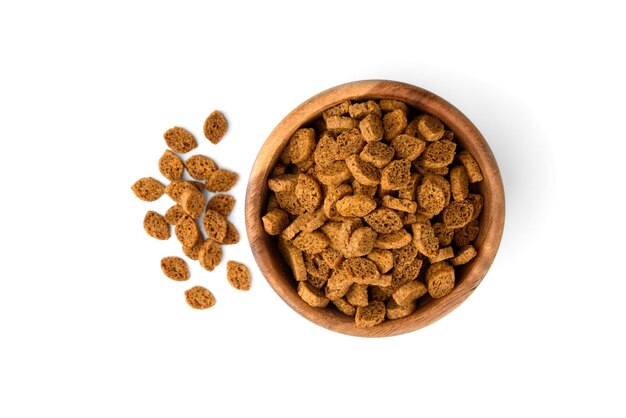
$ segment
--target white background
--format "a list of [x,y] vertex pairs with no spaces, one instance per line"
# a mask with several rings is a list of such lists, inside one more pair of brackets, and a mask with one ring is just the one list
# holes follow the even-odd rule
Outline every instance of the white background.
[[[2,177],[0,295],[0,417],[220,416],[556,416],[624,416],[625,332],[624,219],[623,214],[625,81],[623,13],[608,2],[426,2],[363,1],[355,2],[218,2],[3,2],[0,8],[0,173]],[[159,175],[156,162],[165,149],[161,134],[173,125],[188,127],[200,140],[199,151],[241,174],[233,220],[243,235],[245,182],[260,145],[284,114],[317,92],[344,82],[371,78],[395,79],[424,87],[452,102],[476,124],[491,145],[502,171],[507,201],[506,229],[498,256],[481,286],[460,308],[428,328],[402,336],[373,340],[339,335],[309,323],[281,302],[258,271],[245,240],[225,250],[225,259],[241,260],[251,267],[254,285],[248,294],[231,289],[225,278],[225,262],[211,274],[194,265],[190,282],[176,283],[165,278],[158,267],[161,256],[182,254],[175,238],[163,243],[146,236],[141,224],[146,209],[166,210],[167,197],[153,204],[136,199],[129,188],[138,177]],[[201,126],[213,109],[222,109],[231,123],[227,136],[217,147],[202,138]],[[213,290],[218,304],[208,311],[194,311],[184,303],[183,290],[197,283]]]

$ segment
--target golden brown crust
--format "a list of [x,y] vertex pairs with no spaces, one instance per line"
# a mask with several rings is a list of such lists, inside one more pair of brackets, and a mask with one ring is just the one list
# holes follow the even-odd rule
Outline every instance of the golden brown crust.
[[216,110],[209,115],[205,121],[203,128],[204,135],[211,143],[216,144],[222,139],[226,132],[228,128],[228,124],[226,118],[220,111]]
[[158,199],[163,195],[165,191],[165,187],[159,182],[152,178],[146,177],[140,179],[134,183],[131,187],[131,189],[136,196],[141,200],[150,202],[154,201]]
[[222,169],[218,169],[212,173],[206,181],[205,185],[207,190],[211,192],[226,192],[230,190],[236,183],[238,179],[238,174],[234,172],[228,170]]
[[393,148],[386,144],[382,142],[370,142],[364,147],[359,155],[362,160],[366,162],[370,163],[379,169],[384,167],[392,161],[395,152]]
[[465,150],[461,150],[456,156],[459,162],[465,167],[470,184],[472,183],[478,182],[483,180],[483,176],[479,166],[475,159],[469,151]]
[[246,291],[251,288],[251,280],[250,273],[247,267],[243,264],[238,262],[232,261],[227,261],[227,279],[231,286],[239,290]]
[[169,239],[170,235],[170,226],[166,221],[163,216],[153,211],[148,211],[145,216],[143,223],[145,231],[152,237],[161,240],[165,240]]
[[215,194],[208,202],[206,208],[207,209],[213,210],[221,214],[226,217],[231,213],[233,209],[235,204],[235,200],[233,196],[228,194]]
[[431,264],[426,274],[426,284],[430,295],[434,298],[440,298],[451,292],[455,283],[455,272],[453,267],[445,261],[443,261],[433,264]]
[[309,212],[313,212],[321,205],[323,198],[322,190],[320,184],[310,176],[301,173],[297,178],[295,189],[295,193],[296,197],[305,210]]
[[466,245],[458,250],[456,256],[449,261],[452,266],[457,266],[462,265],[467,263],[476,257],[477,253],[475,248],[471,245]]
[[203,224],[204,230],[208,237],[213,240],[218,242],[223,241],[226,236],[227,228],[227,221],[224,216],[217,212],[212,210],[206,210],[205,216],[203,220]]
[[389,190],[400,190],[405,188],[408,186],[411,176],[410,169],[412,164],[407,160],[396,160],[391,162],[382,169],[380,182],[382,188]]
[[188,152],[197,147],[197,142],[195,137],[188,131],[180,127],[174,127],[164,132],[164,138],[168,147],[173,151],[177,153],[184,153]]
[[183,163],[179,157],[170,150],[166,150],[162,156],[159,160],[158,165],[160,173],[170,181],[180,180],[183,174],[184,168]]
[[175,234],[180,243],[186,246],[191,247],[196,243],[201,236],[201,233],[195,220],[186,214],[175,226]]
[[195,219],[199,218],[202,214],[205,208],[205,200],[203,195],[200,191],[196,190],[189,189],[184,191],[181,197],[180,204],[184,212],[190,216]]
[[160,265],[163,272],[167,277],[173,280],[178,281],[185,281],[189,279],[190,273],[187,265],[185,261],[178,257],[172,256],[162,258]]
[[432,227],[425,224],[416,223],[412,224],[413,238],[413,243],[420,253],[421,253],[428,257],[432,257],[436,256],[439,248],[439,242]]
[[466,199],[468,195],[469,191],[468,185],[469,183],[468,177],[465,168],[462,166],[453,166],[450,170],[450,185],[452,196],[455,201],[461,201]]
[[428,169],[441,169],[451,164],[455,157],[456,143],[445,140],[439,140],[428,145],[428,146],[419,158],[419,163],[424,167]]
[[215,172],[218,168],[217,164],[209,158],[203,155],[194,155],[186,160],[184,164],[187,171],[191,177],[197,180],[205,180],[209,178],[213,172]]
[[207,309],[215,305],[215,299],[212,293],[207,289],[201,286],[195,286],[185,291],[185,298],[188,305],[195,309]]
[[222,250],[221,246],[217,243],[211,240],[206,240],[202,245],[199,252],[198,257],[198,261],[202,267],[209,271],[213,271],[221,261],[222,257]]
[[379,301],[374,301],[366,306],[360,306],[356,308],[355,324],[360,327],[372,327],[377,325],[383,322],[386,313],[386,309],[384,303]]
[[463,227],[471,221],[474,207],[471,202],[463,201],[458,201],[450,203],[443,211],[442,219],[447,228],[454,229]]
[[362,135],[363,139],[367,142],[373,142],[382,140],[384,133],[384,129],[382,120],[379,115],[371,114],[362,119],[359,123],[359,129]]
[[172,206],[165,212],[164,218],[166,222],[172,225],[176,225],[186,214],[182,207],[180,205],[176,204]]
[[357,155],[352,155],[345,159],[347,167],[354,178],[361,184],[369,186],[376,186],[380,181],[380,171],[373,165],[364,161]]

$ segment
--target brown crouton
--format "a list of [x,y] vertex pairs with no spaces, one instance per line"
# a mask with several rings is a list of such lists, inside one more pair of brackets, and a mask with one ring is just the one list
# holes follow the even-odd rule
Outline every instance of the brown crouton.
[[455,281],[455,272],[453,267],[445,261],[442,261],[434,264],[431,264],[426,273],[426,284],[430,295],[434,298],[440,298],[450,293],[454,287]]
[[396,158],[403,159],[410,161],[417,159],[426,148],[426,141],[404,134],[399,134],[391,141],[391,145],[394,149]]
[[186,189],[181,197],[180,205],[184,212],[190,216],[195,219],[200,217],[205,208],[205,201],[204,197],[202,193],[196,189]]
[[410,180],[410,171],[411,165],[408,160],[394,160],[382,169],[380,181],[382,188],[389,190],[400,190],[406,188]]
[[387,113],[383,116],[383,120],[384,140],[391,140],[403,132],[407,126],[407,121],[406,112],[400,109],[396,109]]
[[346,299],[351,305],[359,307],[366,306],[368,303],[368,298],[367,285],[363,284],[353,283],[346,294]]
[[423,296],[428,292],[426,286],[421,282],[417,280],[412,280],[407,283],[403,285],[397,290],[393,293],[392,298],[398,305],[403,306]]
[[160,265],[163,272],[167,277],[175,281],[184,281],[188,280],[190,276],[189,269],[186,263],[183,259],[173,256],[162,258]]
[[315,131],[311,128],[301,128],[294,133],[290,139],[283,153],[285,155],[286,163],[300,164],[310,159],[314,151],[316,146]]
[[327,247],[329,243],[329,239],[323,232],[319,231],[314,231],[312,232],[303,232],[298,235],[293,241],[293,245],[297,248],[305,252],[312,254],[316,254],[322,251]]
[[367,254],[367,258],[375,263],[380,273],[384,274],[391,270],[394,264],[394,258],[392,252],[388,250],[374,248]]
[[203,131],[205,136],[211,143],[216,144],[222,139],[226,132],[228,128],[228,124],[226,119],[222,112],[215,110],[206,119],[203,127]]
[[132,191],[139,199],[150,202],[154,201],[158,199],[163,195],[165,191],[165,187],[161,183],[156,180],[152,178],[141,178],[131,186]]
[[172,225],[176,225],[185,214],[186,216],[185,212],[180,205],[176,204],[175,204],[167,210],[163,218],[167,221],[166,222]]
[[465,200],[472,203],[473,207],[472,221],[478,219],[483,207],[483,199],[482,195],[470,193]]
[[327,131],[321,137],[317,143],[316,147],[313,153],[313,158],[315,162],[319,168],[323,168],[327,167],[333,163],[337,158],[337,144],[335,138],[333,134]]
[[372,198],[376,195],[378,188],[377,186],[367,186],[360,183],[355,179],[352,182],[352,187],[355,195],[365,195]]
[[441,140],[429,144],[419,158],[419,164],[428,169],[439,169],[448,166],[454,159],[456,147],[456,143],[445,140]]
[[477,253],[475,248],[471,245],[466,245],[458,250],[456,256],[449,261],[452,266],[457,266],[462,265],[467,263],[476,257]]
[[301,251],[297,248],[290,242],[286,240],[279,236],[279,249],[289,267],[291,267],[294,277],[298,281],[307,281],[307,274],[303,256]]
[[382,206],[395,210],[408,213],[415,213],[417,209],[417,202],[407,199],[401,199],[393,197],[388,195],[382,197]]
[[339,298],[331,301],[336,306],[339,311],[346,315],[351,316],[355,316],[356,312],[356,308],[352,305],[344,298]]
[[439,248],[439,243],[432,227],[425,224],[416,223],[412,224],[413,236],[413,243],[420,253],[421,253],[428,257],[432,257],[436,256]]
[[276,192],[275,195],[277,199],[280,208],[284,209],[284,210],[293,215],[299,215],[305,212],[305,208],[299,201],[293,191],[285,191],[283,192]]
[[209,178],[212,173],[218,169],[217,165],[214,161],[207,157],[203,155],[194,155],[185,161],[184,165],[188,172],[191,177],[197,180],[205,180]]
[[403,102],[399,100],[389,99],[382,99],[379,101],[379,105],[382,111],[389,112],[397,109],[401,111],[406,114],[408,113],[408,106]]
[[382,142],[369,142],[363,149],[359,155],[362,160],[368,162],[372,164],[378,168],[382,168],[386,166],[393,159],[394,155],[394,149],[390,146]]
[[448,181],[443,178],[443,177],[431,174],[428,174],[423,178],[421,183],[417,189],[417,199],[419,207],[423,212],[433,215],[433,216],[439,214],[448,204],[450,200],[450,187]]
[[347,180],[351,177],[351,173],[345,161],[337,161],[322,169],[316,169],[316,176],[319,181],[324,185],[329,186],[337,186]]
[[227,261],[227,279],[230,284],[236,289],[246,291],[251,288],[251,282],[250,273],[247,267],[243,264],[238,262],[232,261]]
[[350,257],[360,257],[365,256],[371,252],[377,237],[377,233],[370,227],[360,227],[355,230],[350,237],[346,252]]
[[411,235],[405,230],[401,228],[401,229],[390,233],[378,235],[374,244],[374,248],[385,249],[395,249],[400,248],[406,245],[411,242]]
[[454,257],[454,252],[452,246],[448,246],[443,248],[440,247],[437,253],[438,254],[433,257],[429,257],[429,260],[431,264],[432,264],[449,259],[453,257]]
[[322,115],[324,120],[326,120],[330,117],[333,116],[341,116],[346,114],[350,111],[349,110],[351,103],[350,101],[344,101],[324,111]]
[[331,300],[335,300],[341,298],[346,295],[351,286],[353,282],[343,269],[339,268],[341,269],[336,269],[332,272],[330,277],[327,282],[325,290],[325,294],[327,298]]
[[450,185],[452,196],[455,201],[460,201],[464,200],[467,196],[469,191],[468,188],[468,177],[465,168],[462,166],[453,166],[450,170]]
[[423,114],[417,117],[417,128],[421,136],[428,141],[431,142],[440,140],[444,134],[444,126],[442,122],[437,118],[433,116],[427,114]]
[[198,260],[200,250],[205,241],[202,237],[198,237],[200,238],[192,245],[183,245],[182,247],[184,254],[188,257],[193,260]]
[[386,313],[386,309],[384,303],[379,301],[372,301],[369,305],[365,306],[361,306],[357,307],[356,311],[355,322],[357,326],[362,327],[372,327],[377,325],[383,322]]
[[463,247],[473,242],[476,238],[480,230],[480,225],[478,220],[473,220],[463,227],[454,230],[454,235],[453,242],[456,247]]
[[442,219],[447,228],[454,229],[463,227],[469,223],[473,214],[473,203],[466,201],[453,202],[444,209],[442,215]]
[[345,272],[350,280],[356,283],[367,285],[368,284],[377,284],[380,274],[376,265],[373,261],[362,257],[354,257],[348,258],[342,263],[342,268]]
[[174,127],[164,132],[164,138],[168,147],[173,151],[179,153],[184,153],[188,152],[197,147],[197,142],[195,137],[191,133],[184,129],[180,127]]
[[202,245],[199,252],[198,256],[198,260],[201,266],[205,269],[209,271],[213,271],[221,261],[222,257],[222,250],[221,246],[217,243],[211,240],[206,240]]
[[402,220],[395,211],[387,208],[379,208],[364,217],[365,222],[373,228],[377,232],[381,234],[388,234],[397,231],[402,228]]
[[329,302],[329,300],[320,290],[313,286],[309,283],[303,281],[298,283],[297,291],[299,296],[308,304],[313,307],[323,308],[327,306]]
[[403,318],[412,314],[417,309],[417,304],[415,300],[409,302],[405,305],[402,306],[397,304],[394,299],[389,299],[386,304],[386,315],[387,319],[398,319]]
[[208,202],[206,208],[207,209],[213,210],[221,214],[226,217],[231,213],[234,207],[235,201],[234,197],[230,195],[226,194],[215,194]]
[[186,301],[188,305],[195,309],[207,309],[215,305],[215,299],[212,293],[207,289],[201,286],[194,286],[184,292]]
[[337,211],[340,215],[348,217],[361,217],[365,216],[371,212],[376,208],[376,201],[372,198],[365,195],[353,195],[349,196],[346,196],[340,199],[336,204]]
[[158,165],[160,173],[170,181],[180,180],[183,174],[184,168],[183,162],[181,160],[178,156],[169,150],[166,150],[162,156],[159,160]]
[[330,116],[325,119],[326,127],[329,131],[337,133],[349,130],[358,127],[358,121],[352,118],[344,116]]
[[479,182],[483,180],[483,176],[478,164],[470,152],[466,150],[461,150],[456,156],[458,161],[465,167],[470,184],[471,183]]
[[437,222],[432,225],[435,235],[438,240],[440,248],[441,247],[449,246],[452,242],[455,231],[446,227],[442,222]]
[[355,103],[349,106],[349,109],[348,109],[350,117],[358,119],[361,119],[371,114],[379,117],[383,114],[379,106],[374,100],[369,100],[361,103]]
[[392,286],[398,288],[409,281],[417,279],[420,273],[423,263],[422,259],[416,258],[403,268],[398,268],[394,267],[392,271]]
[[380,117],[374,114],[370,114],[363,119],[359,123],[359,129],[362,135],[363,139],[367,142],[374,142],[379,141],[383,138],[384,132],[383,122]]
[[180,243],[184,246],[192,247],[201,237],[201,233],[195,220],[188,215],[184,215],[175,226],[175,234]]
[[321,205],[323,197],[322,190],[320,184],[311,177],[304,174],[300,174],[297,179],[297,183],[295,189],[295,193],[296,197],[306,211],[313,212]]
[[344,259],[344,257],[341,252],[329,247],[328,247],[320,253],[322,257],[328,266],[333,269],[338,269]]
[[348,131],[343,132],[337,136],[335,144],[336,144],[336,151],[335,160],[342,160],[351,155],[360,153],[363,149],[366,143],[359,130],[355,128]]
[[230,190],[236,183],[238,179],[238,174],[234,172],[228,170],[222,169],[218,169],[212,173],[206,181],[205,185],[207,190],[211,192],[226,192]]
[[170,235],[170,226],[166,221],[163,216],[153,211],[148,211],[144,218],[143,225],[146,232],[152,237],[161,240],[165,240],[169,239]]
[[380,182],[380,172],[373,164],[363,161],[358,155],[352,155],[346,159],[346,163],[350,172],[360,184],[374,186]]

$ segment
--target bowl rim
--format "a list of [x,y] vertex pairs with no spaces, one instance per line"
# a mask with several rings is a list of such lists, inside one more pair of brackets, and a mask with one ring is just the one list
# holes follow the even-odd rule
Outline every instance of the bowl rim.
[[[417,330],[429,325],[444,317],[468,298],[482,281],[497,253],[503,235],[505,212],[504,188],[496,160],[488,144],[476,126],[456,107],[437,95],[423,88],[400,81],[374,79],[355,81],[335,86],[321,92],[306,100],[285,116],[272,131],[260,148],[250,173],[245,200],[245,212],[246,230],[253,255],[258,266],[268,283],[284,302],[299,314],[314,323],[327,329],[349,335],[367,337],[380,337],[398,335]],[[455,139],[475,157],[483,173],[484,178],[479,187],[489,190],[490,198],[485,200],[481,217],[480,247],[476,258],[463,269],[462,279],[448,295],[440,299],[432,299],[424,308],[404,318],[386,321],[374,327],[368,328],[356,327],[352,318],[327,308],[323,309],[310,307],[297,294],[293,277],[286,268],[281,256],[276,254],[276,248],[264,230],[261,222],[268,193],[267,180],[285,145],[296,130],[321,116],[322,111],[347,100],[381,99],[399,99],[414,108],[437,116],[455,135]]]

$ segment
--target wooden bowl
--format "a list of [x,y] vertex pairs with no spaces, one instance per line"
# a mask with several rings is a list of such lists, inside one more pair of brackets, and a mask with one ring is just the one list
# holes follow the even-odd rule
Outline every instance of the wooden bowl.
[[[496,161],[486,141],[476,127],[455,107],[436,95],[421,88],[400,82],[381,80],[369,80],[347,83],[321,92],[303,103],[286,116],[275,128],[262,146],[252,169],[246,195],[246,228],[252,251],[260,269],[271,286],[290,307],[309,320],[325,328],[341,333],[358,336],[377,337],[396,335],[420,329],[438,320],[461,304],[479,285],[493,261],[500,243],[504,224],[504,193],[502,181]],[[261,218],[265,212],[268,196],[267,180],[292,134],[300,127],[320,117],[323,111],[346,100],[361,100],[370,98],[375,99],[387,98],[400,100],[418,109],[436,116],[455,134],[455,138],[461,147],[470,151],[477,161],[485,179],[477,185],[484,198],[484,206],[480,218],[481,230],[474,244],[478,252],[477,258],[456,271],[456,285],[451,293],[441,299],[432,299],[427,295],[420,299],[416,312],[404,318],[386,321],[372,328],[356,327],[353,318],[341,313],[331,305],[323,309],[311,307],[300,298],[296,290],[297,283],[278,250],[276,241],[264,231]]]

